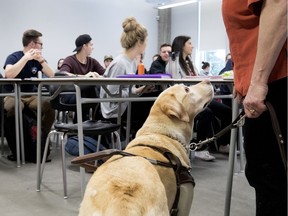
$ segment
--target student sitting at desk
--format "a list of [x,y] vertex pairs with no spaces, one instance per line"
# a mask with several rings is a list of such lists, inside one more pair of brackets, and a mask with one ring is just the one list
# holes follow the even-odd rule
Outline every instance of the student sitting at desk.
[[[42,55],[43,44],[42,39],[42,33],[39,32],[33,29],[29,29],[23,33],[22,41],[23,45],[23,50],[14,52],[8,56],[5,62],[4,67],[4,76],[7,78],[19,78],[23,79],[27,78],[36,77],[39,71],[44,73],[48,78],[54,75],[53,69],[49,66],[45,60]],[[55,111],[51,108],[49,100],[47,97],[42,97],[42,103],[43,115],[42,119],[43,133],[48,134],[54,121],[55,117]],[[21,105],[22,111],[25,106],[32,110],[37,111],[37,95],[30,96],[21,96]],[[8,117],[14,115],[15,107],[15,98],[11,96],[4,97],[4,108],[7,112]],[[21,92],[37,92],[37,87],[33,85],[21,85]],[[5,85],[5,91],[9,92],[13,91],[13,87],[10,85]],[[11,155],[8,159],[15,160],[15,155]]]
[[[92,52],[94,48],[93,49],[93,45],[92,38],[87,34],[82,34],[77,37],[75,41],[76,48],[72,51],[77,53],[65,58],[63,63],[60,68],[60,72],[66,74],[70,76],[82,76],[96,78],[101,76],[105,72],[105,68],[103,68],[101,64],[95,59],[91,57]],[[92,98],[99,97],[100,86],[90,86],[87,88],[86,86],[85,90],[81,91],[81,96],[83,97]],[[61,101],[68,104],[76,104],[76,98],[75,94],[61,95]],[[84,108],[82,115],[84,121],[89,119],[89,112],[90,108]],[[76,122],[76,115],[73,122]]]
[[[212,126],[215,132],[217,132],[231,123],[232,116],[232,112],[231,108],[223,104],[213,100],[208,106],[205,110],[198,114],[195,119],[195,126],[197,133],[197,141],[202,141],[213,136]],[[176,67],[172,67],[168,64],[172,64],[170,60],[166,67],[166,71],[174,76],[179,79],[184,78],[187,76],[197,76],[198,73],[191,60],[190,57],[192,53],[193,46],[192,45],[191,38],[188,36],[178,36],[173,40],[172,47],[172,52],[177,54],[177,58],[175,58],[175,62]],[[230,132],[226,134],[219,138],[218,143],[220,144],[218,148],[220,153],[229,153]],[[208,150],[202,151],[195,151],[195,157],[204,160],[208,161],[216,159],[211,155]],[[215,128],[215,117],[221,120],[221,128]],[[168,71],[172,69],[175,71]]]
[[165,43],[160,46],[160,53],[156,60],[153,61],[150,67],[149,72],[151,74],[156,74],[163,73],[165,72],[166,64],[168,63],[169,59],[169,55],[171,51],[171,45],[166,43]]
[[[106,70],[104,74],[105,77],[115,78],[120,75],[131,74],[135,74],[137,69],[137,64],[135,60],[137,56],[141,55],[144,51],[146,47],[147,32],[146,28],[139,24],[134,17],[130,17],[125,19],[122,25],[123,31],[121,38],[121,44],[125,51],[114,59]],[[148,115],[153,102],[147,102],[143,103],[139,102],[134,102],[136,103],[132,103],[132,107],[131,120],[138,123],[132,128],[137,131],[142,125],[146,119]],[[101,108],[102,114],[105,119],[116,120],[118,116],[118,112],[119,102],[101,102]],[[154,87],[148,87],[142,86],[138,88],[134,86],[132,89],[132,93],[136,95],[153,91]],[[124,121],[125,119],[128,102],[122,102],[121,105],[121,116]],[[115,85],[108,85],[107,88],[111,93],[111,94],[115,94],[119,93],[119,86]],[[122,97],[129,97],[129,86],[122,86]],[[100,96],[102,98],[110,98],[110,97],[105,90],[101,87]]]

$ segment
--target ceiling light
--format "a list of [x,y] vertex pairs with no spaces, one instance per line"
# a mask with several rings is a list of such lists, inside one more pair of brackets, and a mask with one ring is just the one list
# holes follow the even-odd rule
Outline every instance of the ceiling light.
[[163,5],[156,7],[159,9],[165,9],[174,7],[181,6],[194,3],[198,2],[198,0],[188,0],[190,1],[186,1],[174,3]]

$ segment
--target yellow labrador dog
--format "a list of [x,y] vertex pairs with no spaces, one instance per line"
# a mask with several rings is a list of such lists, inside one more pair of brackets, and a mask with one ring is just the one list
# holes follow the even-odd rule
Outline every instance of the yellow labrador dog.
[[[192,86],[176,85],[168,88],[160,94],[152,107],[149,115],[142,127],[137,133],[135,139],[128,144],[124,152],[131,156],[115,155],[98,168],[92,176],[88,183],[80,208],[79,216],[168,216],[173,205],[177,192],[177,178],[173,168],[161,164],[174,164],[175,169],[175,159],[181,162],[181,166],[188,169],[190,165],[187,149],[192,138],[193,124],[195,116],[206,107],[213,97],[213,91],[212,84],[207,80]],[[194,186],[190,183],[181,185],[178,207],[178,215],[189,215],[190,208],[192,203]],[[170,159],[162,152],[168,152],[173,155]],[[155,165],[151,161],[155,161],[161,163]]]

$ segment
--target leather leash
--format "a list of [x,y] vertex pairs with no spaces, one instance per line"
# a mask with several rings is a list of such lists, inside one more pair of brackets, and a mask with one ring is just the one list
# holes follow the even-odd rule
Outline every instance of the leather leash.
[[281,156],[281,157],[284,167],[286,173],[287,175],[287,159],[285,153],[285,149],[284,145],[285,141],[284,142],[283,136],[281,132],[278,120],[274,109],[271,103],[267,101],[266,100],[265,104],[269,111],[271,119],[273,129],[277,140]]
[[[271,103],[265,100],[265,104],[270,114],[273,129],[278,143],[281,157],[284,167],[286,173],[287,175],[287,159],[286,157],[284,144],[285,142],[282,135],[277,117],[274,109]],[[231,129],[243,126],[244,122],[246,116],[244,111],[242,111],[238,116],[232,123],[216,134],[214,136],[203,141],[199,141],[198,143],[191,143],[188,148],[192,151],[194,151],[202,147],[203,145],[213,141],[217,139],[223,135]]]
[[230,130],[234,128],[235,128],[243,126],[244,122],[246,116],[244,111],[243,110],[231,124],[227,126],[219,132],[212,137],[207,139],[203,141],[199,141],[198,143],[190,143],[189,148],[192,151],[194,151],[202,147],[203,145],[216,140],[220,137],[226,133]]

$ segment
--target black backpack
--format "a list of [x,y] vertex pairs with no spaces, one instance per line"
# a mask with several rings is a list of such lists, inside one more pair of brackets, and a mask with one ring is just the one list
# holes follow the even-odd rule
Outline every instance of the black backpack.
[[[27,162],[31,162],[36,163],[37,141],[37,113],[34,111],[30,109],[25,107],[22,112],[23,122],[24,145],[25,155],[25,161]],[[9,147],[14,157],[15,159],[16,157],[16,144],[15,121],[15,116],[11,116],[7,117],[6,115],[4,123],[4,134],[6,138]],[[42,129],[41,138],[41,159],[42,161],[47,134],[46,135]],[[50,149],[48,147],[48,151],[47,156],[48,157],[50,153]]]

